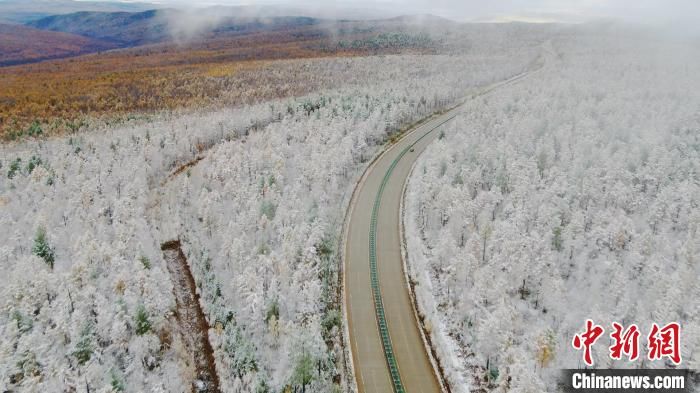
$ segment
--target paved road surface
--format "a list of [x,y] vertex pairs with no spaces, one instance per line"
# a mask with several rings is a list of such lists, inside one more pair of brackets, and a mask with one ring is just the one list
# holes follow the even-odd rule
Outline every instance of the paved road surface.
[[[403,186],[416,158],[439,133],[440,126],[454,117],[462,107],[458,107],[446,113],[418,126],[385,152],[368,170],[358,186],[351,204],[346,234],[345,265],[345,283],[348,323],[355,375],[359,393],[389,393],[394,391],[387,359],[381,338],[371,284],[370,256],[370,229],[373,209],[382,183],[393,162],[398,159],[383,189],[376,216],[376,258],[380,292],[391,344],[402,384],[406,392],[424,393],[441,392],[440,384],[425,349],[406,284],[402,266],[399,224],[400,220],[400,202]],[[524,74],[493,85],[474,94],[480,95],[521,78]],[[413,151],[405,150],[413,144]]]

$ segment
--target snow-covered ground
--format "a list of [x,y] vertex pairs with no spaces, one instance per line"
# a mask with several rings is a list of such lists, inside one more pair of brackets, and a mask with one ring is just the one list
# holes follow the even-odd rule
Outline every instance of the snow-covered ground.
[[[159,246],[166,241],[180,238],[200,293],[223,391],[280,391],[286,386],[306,386],[307,391],[329,392],[347,387],[339,380],[341,316],[337,299],[337,240],[349,194],[363,167],[394,131],[460,98],[468,87],[489,83],[523,71],[540,51],[531,41],[490,48],[484,45],[465,54],[429,56],[415,55],[296,61],[294,67],[316,68],[332,88],[299,98],[176,116],[164,115],[64,137],[0,146],[0,224],[4,230],[0,246],[0,388],[40,392],[189,391],[192,367],[184,363],[186,348],[175,332],[173,287]],[[174,176],[170,176],[179,166],[197,158],[203,159]]]
[[601,367],[664,367],[664,361],[647,361],[644,347],[637,362],[609,359],[611,321],[640,326],[642,346],[652,323],[681,322],[683,368],[698,369],[700,363],[700,203],[700,75],[693,66],[700,58],[698,45],[656,41],[650,36],[594,34],[562,35],[552,41],[555,52],[543,71],[519,83],[466,104],[464,111],[420,157],[407,188],[405,220],[410,270],[417,283],[416,290],[454,391],[542,392],[555,390],[559,369],[583,367],[582,353],[571,348],[572,337],[583,329],[587,317],[606,328],[606,336],[594,346],[594,361]]

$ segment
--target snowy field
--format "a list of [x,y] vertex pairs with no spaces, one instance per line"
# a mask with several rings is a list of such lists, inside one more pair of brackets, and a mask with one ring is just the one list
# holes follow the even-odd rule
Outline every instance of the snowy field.
[[593,347],[596,365],[603,368],[670,367],[670,362],[646,360],[645,348],[636,362],[609,359],[608,350],[611,321],[640,326],[642,346],[652,323],[681,323],[683,368],[700,368],[700,283],[700,76],[694,66],[700,59],[700,48],[695,44],[655,40],[647,36],[598,34],[558,36],[551,41],[555,52],[543,70],[522,82],[471,102],[418,161],[407,189],[405,222],[410,266],[418,297],[454,391],[538,392],[554,391],[559,369],[583,367],[582,353],[571,348],[573,335],[583,330],[587,317],[606,328],[606,336]]
[[465,53],[429,56],[410,55],[297,61],[280,67],[284,71],[318,69],[319,78],[330,80],[313,95],[255,105],[179,115],[162,115],[57,138],[0,146],[0,223],[4,231],[0,246],[0,388],[34,392],[189,391],[188,382],[193,379],[185,345],[175,332],[173,287],[160,247],[163,242],[180,239],[201,297],[222,389],[227,392],[280,391],[288,386],[322,393],[347,389],[342,344],[342,319],[339,307],[337,242],[350,193],[365,165],[394,132],[427,115],[452,104],[470,87],[491,83],[524,71],[541,51],[525,33],[522,43],[475,46]]

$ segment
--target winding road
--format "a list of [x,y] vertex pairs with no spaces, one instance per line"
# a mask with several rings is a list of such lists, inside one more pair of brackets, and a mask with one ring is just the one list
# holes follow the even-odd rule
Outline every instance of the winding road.
[[[400,204],[404,184],[418,155],[438,136],[437,130],[456,116],[461,109],[461,105],[423,123],[407,133],[396,143],[387,148],[369,167],[358,184],[350,204],[345,235],[344,284],[347,319],[354,372],[359,393],[419,392],[423,393],[442,392],[442,386],[424,343],[405,278],[401,253],[400,226]],[[468,94],[469,99],[485,94],[501,86],[515,82],[528,74],[524,73]]]

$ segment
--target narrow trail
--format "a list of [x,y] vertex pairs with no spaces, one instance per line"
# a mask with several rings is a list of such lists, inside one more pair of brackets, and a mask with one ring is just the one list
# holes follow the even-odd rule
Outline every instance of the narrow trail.
[[180,334],[187,353],[191,356],[189,360],[195,372],[196,379],[192,382],[192,393],[216,393],[220,392],[219,384],[212,347],[208,338],[209,326],[200,305],[195,282],[181,248],[180,240],[172,240],[161,245],[168,271],[171,277],[176,303],[176,318],[178,323],[177,330]]

